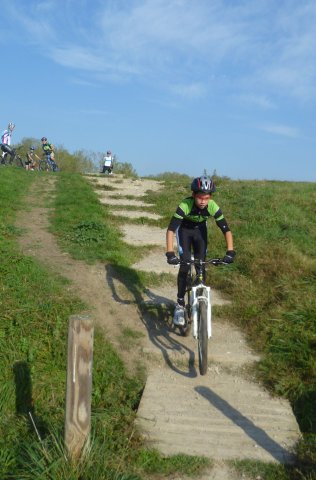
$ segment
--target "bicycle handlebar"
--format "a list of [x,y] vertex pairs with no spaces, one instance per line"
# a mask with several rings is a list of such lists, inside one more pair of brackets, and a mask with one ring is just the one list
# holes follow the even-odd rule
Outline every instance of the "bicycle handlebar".
[[200,260],[191,260],[187,261],[179,260],[179,265],[190,265],[203,266],[209,264],[211,264],[215,266],[224,265],[230,265],[222,260],[224,259],[218,258],[211,258],[213,259],[208,259],[204,261]]

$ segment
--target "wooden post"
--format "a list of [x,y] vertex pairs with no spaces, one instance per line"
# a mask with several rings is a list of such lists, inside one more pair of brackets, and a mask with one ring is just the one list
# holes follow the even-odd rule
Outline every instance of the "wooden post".
[[92,380],[93,340],[94,331],[92,322],[89,316],[85,315],[74,315],[69,318],[68,339],[67,381],[66,402],[65,427],[65,444],[71,459],[75,460],[79,458],[81,451],[89,437],[91,422],[91,402]]

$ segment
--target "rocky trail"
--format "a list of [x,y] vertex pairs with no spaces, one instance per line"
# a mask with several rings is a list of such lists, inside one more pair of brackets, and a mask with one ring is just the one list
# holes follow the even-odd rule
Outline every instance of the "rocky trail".
[[[288,402],[283,399],[273,398],[249,376],[249,365],[259,359],[248,346],[241,332],[225,320],[214,320],[213,333],[209,350],[209,370],[203,378],[198,373],[196,341],[192,337],[183,338],[172,328],[170,320],[160,314],[162,305],[169,305],[174,302],[177,269],[166,264],[164,255],[165,231],[157,227],[133,224],[133,218],[145,217],[156,219],[158,214],[145,212],[148,205],[142,201],[144,191],[162,188],[158,181],[144,179],[128,180],[124,186],[124,195],[133,195],[133,200],[119,197],[125,179],[114,176],[95,176],[86,177],[96,189],[101,202],[113,207],[113,213],[128,219],[121,227],[125,243],[152,245],[151,254],[132,267],[138,270],[168,272],[174,274],[174,284],[144,291],[130,288],[119,280],[111,269],[101,264],[89,265],[73,259],[66,253],[60,251],[53,235],[49,233],[49,208],[37,206],[45,204],[45,198],[54,194],[54,176],[44,186],[35,182],[28,203],[29,211],[21,213],[16,223],[25,231],[20,240],[22,249],[71,281],[71,287],[90,306],[96,322],[103,327],[106,335],[129,365],[140,360],[146,363],[148,375],[136,422],[148,445],[155,447],[165,455],[180,453],[205,456],[215,460],[215,467],[203,476],[203,480],[233,480],[239,478],[224,460],[248,459],[284,463],[291,462],[293,448],[300,436],[299,428]],[[125,350],[119,340],[123,329],[128,327],[141,334],[136,348]],[[217,292],[213,292],[213,302],[218,305],[227,301]],[[139,304],[153,305],[145,315]],[[103,185],[108,185],[110,190],[99,189]],[[136,206],[134,210],[123,209],[132,205]]]

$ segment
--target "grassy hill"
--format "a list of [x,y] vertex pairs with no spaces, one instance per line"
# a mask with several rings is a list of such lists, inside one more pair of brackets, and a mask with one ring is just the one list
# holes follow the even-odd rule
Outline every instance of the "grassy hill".
[[[199,462],[189,458],[162,460],[155,452],[143,451],[140,441],[129,442],[135,410],[141,394],[142,379],[129,377],[112,347],[99,334],[96,338],[93,405],[93,446],[90,457],[76,471],[64,461],[61,441],[63,422],[65,366],[65,344],[68,316],[85,308],[80,301],[66,292],[64,279],[54,276],[33,260],[21,254],[17,245],[18,232],[14,225],[16,210],[27,209],[24,199],[34,178],[47,175],[39,172],[27,172],[12,168],[2,168],[0,172],[0,245],[2,261],[0,268],[0,367],[4,377],[0,400],[2,413],[0,421],[0,478],[127,479],[148,478],[149,472],[165,475],[182,471],[197,473]],[[231,306],[221,307],[219,314],[229,318],[244,330],[252,345],[264,355],[256,372],[258,378],[272,391],[290,400],[306,440],[298,447],[299,462],[298,467],[266,473],[265,479],[315,479],[316,449],[315,445],[316,423],[316,297],[315,292],[316,260],[315,255],[316,233],[315,221],[316,189],[313,183],[239,181],[217,178],[217,191],[214,198],[222,209],[234,234],[237,257],[234,266],[228,269],[212,269],[209,273],[212,285],[228,293],[233,301]],[[98,201],[95,194],[82,176],[75,174],[60,174],[58,178],[52,225],[62,247],[78,258],[106,261],[126,270],[145,249],[127,247],[119,240],[117,220]],[[164,228],[180,200],[189,194],[190,178],[171,174],[158,177],[166,183],[161,192],[149,192],[146,199],[164,218],[157,223]],[[210,229],[209,255],[224,255],[224,243],[220,230],[213,224]],[[39,443],[28,417],[28,411],[32,411],[44,441]],[[159,277],[139,275],[139,282],[159,282]],[[111,377],[104,375],[106,361],[111,365]]]

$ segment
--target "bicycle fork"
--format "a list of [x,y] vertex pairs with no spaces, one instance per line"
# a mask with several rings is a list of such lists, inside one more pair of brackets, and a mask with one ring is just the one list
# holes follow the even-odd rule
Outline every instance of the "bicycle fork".
[[192,286],[192,289],[190,298],[191,308],[191,312],[193,327],[193,337],[198,339],[198,325],[199,301],[202,300],[206,302],[207,306],[207,328],[208,338],[212,337],[211,316],[211,291],[210,287],[203,285]]

